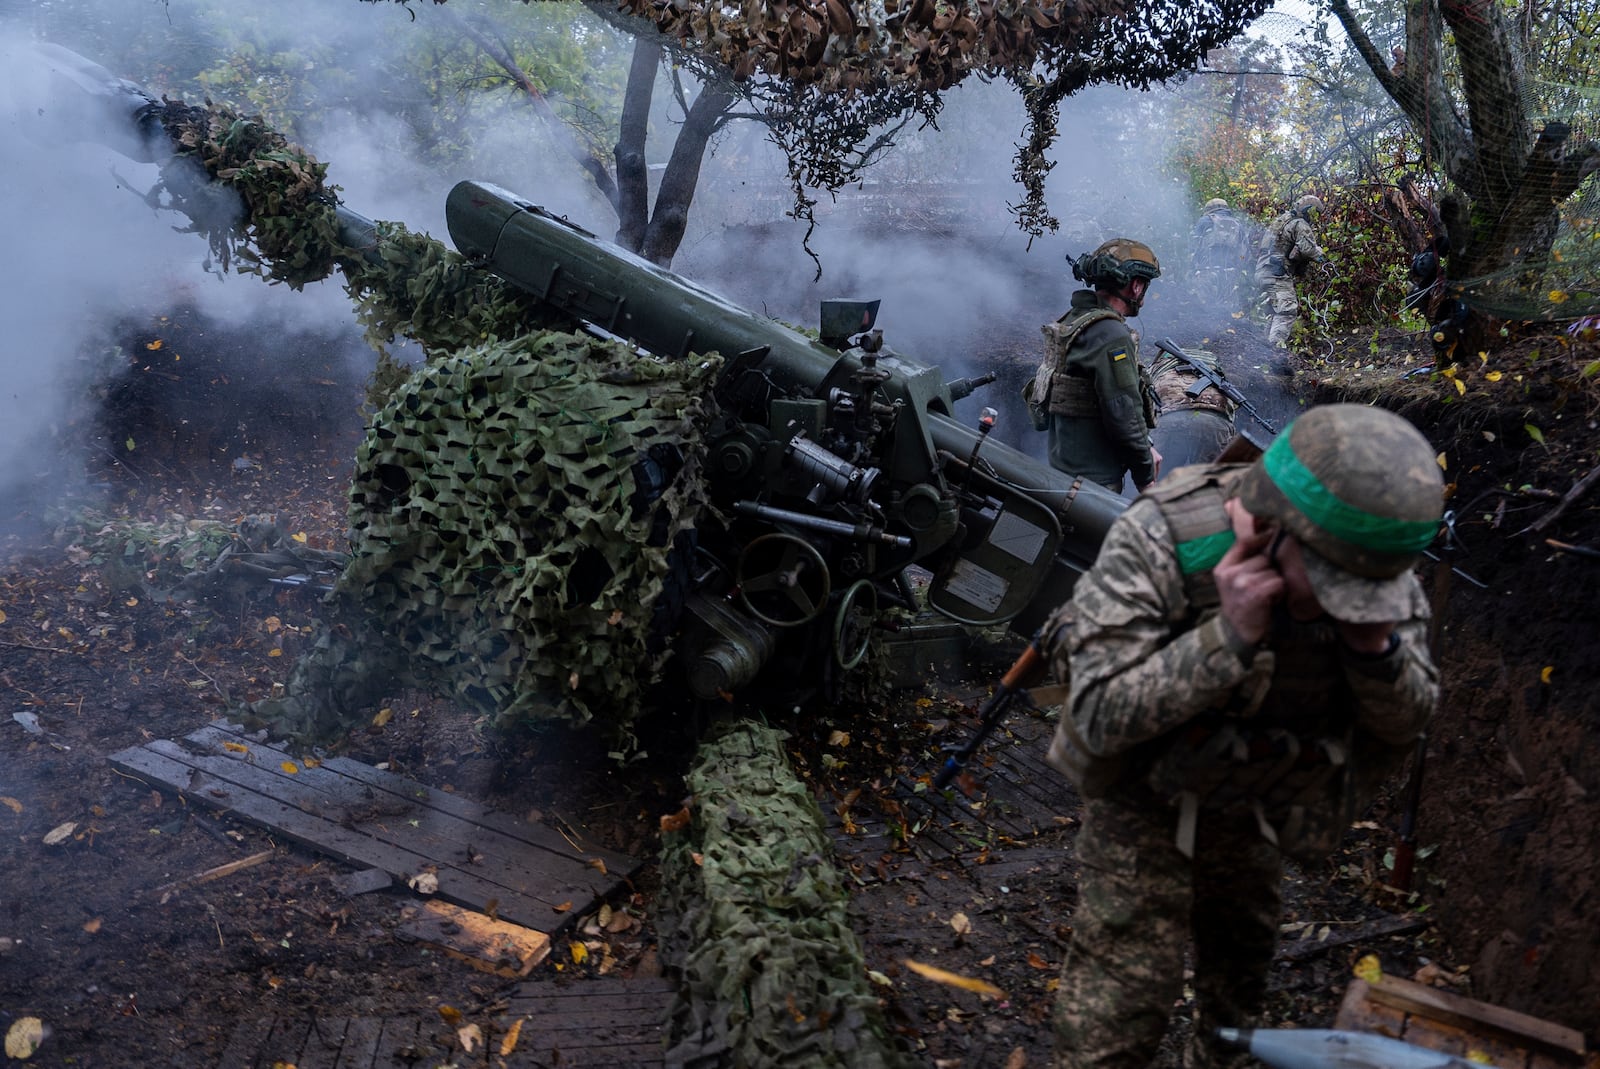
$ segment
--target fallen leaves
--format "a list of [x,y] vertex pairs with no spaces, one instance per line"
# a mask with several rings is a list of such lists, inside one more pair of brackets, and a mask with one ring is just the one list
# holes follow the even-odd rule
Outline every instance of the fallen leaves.
[[1004,991],[991,983],[977,978],[965,976],[910,959],[905,959],[903,963],[907,968],[918,975],[935,982],[978,994],[984,998],[1003,999],[1007,996]]
[[77,822],[66,822],[59,825],[46,834],[42,841],[45,846],[57,846],[71,837],[78,827]]

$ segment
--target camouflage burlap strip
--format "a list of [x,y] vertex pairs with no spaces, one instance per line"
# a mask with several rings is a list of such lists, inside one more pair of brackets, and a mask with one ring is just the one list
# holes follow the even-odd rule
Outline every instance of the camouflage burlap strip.
[[[707,396],[719,361],[668,362],[640,356],[627,346],[564,333],[542,332],[487,344],[417,369],[373,420],[358,452],[349,513],[352,558],[332,594],[337,625],[290,681],[288,697],[255,710],[296,736],[312,730],[325,740],[341,725],[348,727],[377,690],[424,685],[498,721],[532,718],[592,719],[624,741],[666,653],[661,641],[652,642],[653,606],[673,565],[673,538],[694,526],[704,502],[699,459]],[[655,445],[671,445],[684,462],[660,496],[648,504],[636,500],[635,463]]]
[[915,1064],[892,1046],[868,978],[862,947],[847,920],[847,893],[832,860],[832,848],[822,817],[806,788],[795,776],[781,747],[785,734],[747,719],[714,727],[703,742],[687,780],[694,799],[692,828],[664,836],[661,910],[664,954],[682,973],[683,983],[673,1009],[669,1065],[720,1066],[895,1067]]

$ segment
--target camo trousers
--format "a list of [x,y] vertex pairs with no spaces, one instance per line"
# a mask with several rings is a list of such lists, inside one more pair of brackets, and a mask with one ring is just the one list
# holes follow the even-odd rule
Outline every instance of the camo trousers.
[[1263,284],[1263,291],[1271,306],[1271,315],[1268,327],[1268,342],[1277,347],[1286,348],[1299,310],[1294,276],[1286,274],[1267,279]]
[[1152,799],[1149,805],[1136,805],[1117,795],[1087,802],[1075,847],[1081,866],[1077,905],[1054,1014],[1057,1069],[1145,1069],[1156,1056],[1172,1010],[1183,993],[1185,950],[1192,937],[1195,1002],[1194,1038],[1184,1053],[1184,1065],[1193,1069],[1225,1065],[1236,1056],[1214,1043],[1216,1027],[1247,1026],[1263,1000],[1279,924],[1281,864],[1279,853],[1262,838],[1253,817],[1226,818],[1202,813],[1193,860],[1182,856],[1175,844],[1177,810]]

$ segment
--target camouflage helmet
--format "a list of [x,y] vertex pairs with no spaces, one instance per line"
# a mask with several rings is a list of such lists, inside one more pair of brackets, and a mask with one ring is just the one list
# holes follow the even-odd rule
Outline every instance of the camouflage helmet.
[[1207,214],[1230,209],[1228,203],[1225,199],[1219,198],[1214,198],[1205,203],[1202,213]]
[[1241,503],[1254,515],[1281,523],[1300,542],[1310,583],[1324,609],[1336,619],[1355,623],[1397,621],[1412,616],[1410,569],[1436,535],[1443,508],[1443,478],[1431,444],[1409,421],[1385,409],[1342,403],[1313,407],[1289,425],[1241,477],[1237,492]]
[[1307,194],[1300,197],[1293,203],[1291,210],[1296,214],[1304,218],[1314,213],[1321,213],[1326,210],[1324,202],[1314,195]]
[[1148,245],[1128,238],[1113,238],[1092,251],[1081,256],[1072,262],[1073,277],[1087,285],[1114,291],[1122,289],[1136,278],[1152,280],[1160,276],[1159,262]]

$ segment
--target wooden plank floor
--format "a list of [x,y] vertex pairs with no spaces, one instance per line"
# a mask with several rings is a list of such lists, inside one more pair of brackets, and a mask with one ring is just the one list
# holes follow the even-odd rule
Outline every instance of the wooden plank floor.
[[[455,1029],[436,1017],[338,1018],[276,1017],[242,1023],[237,1029],[216,1069],[268,1069],[283,1064],[301,1069],[383,1069],[448,1063],[463,1069],[541,1069],[558,1066],[649,1067],[663,1065],[667,1018],[676,985],[665,978],[620,979],[603,977],[562,984],[546,981],[518,984],[504,1009],[482,1020],[464,1019],[461,1025],[476,1024],[483,1040],[470,1052],[464,1049]],[[515,1038],[507,1054],[500,1053],[515,1028]]]
[[413,876],[431,871],[438,879],[438,898],[551,935],[564,931],[639,870],[643,862],[480,807],[477,803],[347,759],[332,759],[312,768],[268,743],[247,738],[229,725],[211,725],[179,740],[156,740],[111,755],[112,766],[162,789],[176,790],[188,800],[273,830],[276,834],[346,862],[388,872],[401,887]]
[[[962,861],[980,872],[973,859],[1000,861],[1003,854],[1029,851],[1040,835],[1069,826],[1077,809],[1077,796],[1063,776],[1042,761],[1054,723],[1041,715],[1018,711],[967,764],[966,775],[978,787],[972,797],[955,792],[918,791],[905,782],[892,799],[899,813],[853,810],[846,814],[824,807],[839,861],[860,882],[895,879],[906,874],[908,862]],[[1033,860],[1018,858],[1016,865],[1031,866]],[[909,871],[921,871],[920,866],[912,864]]]

